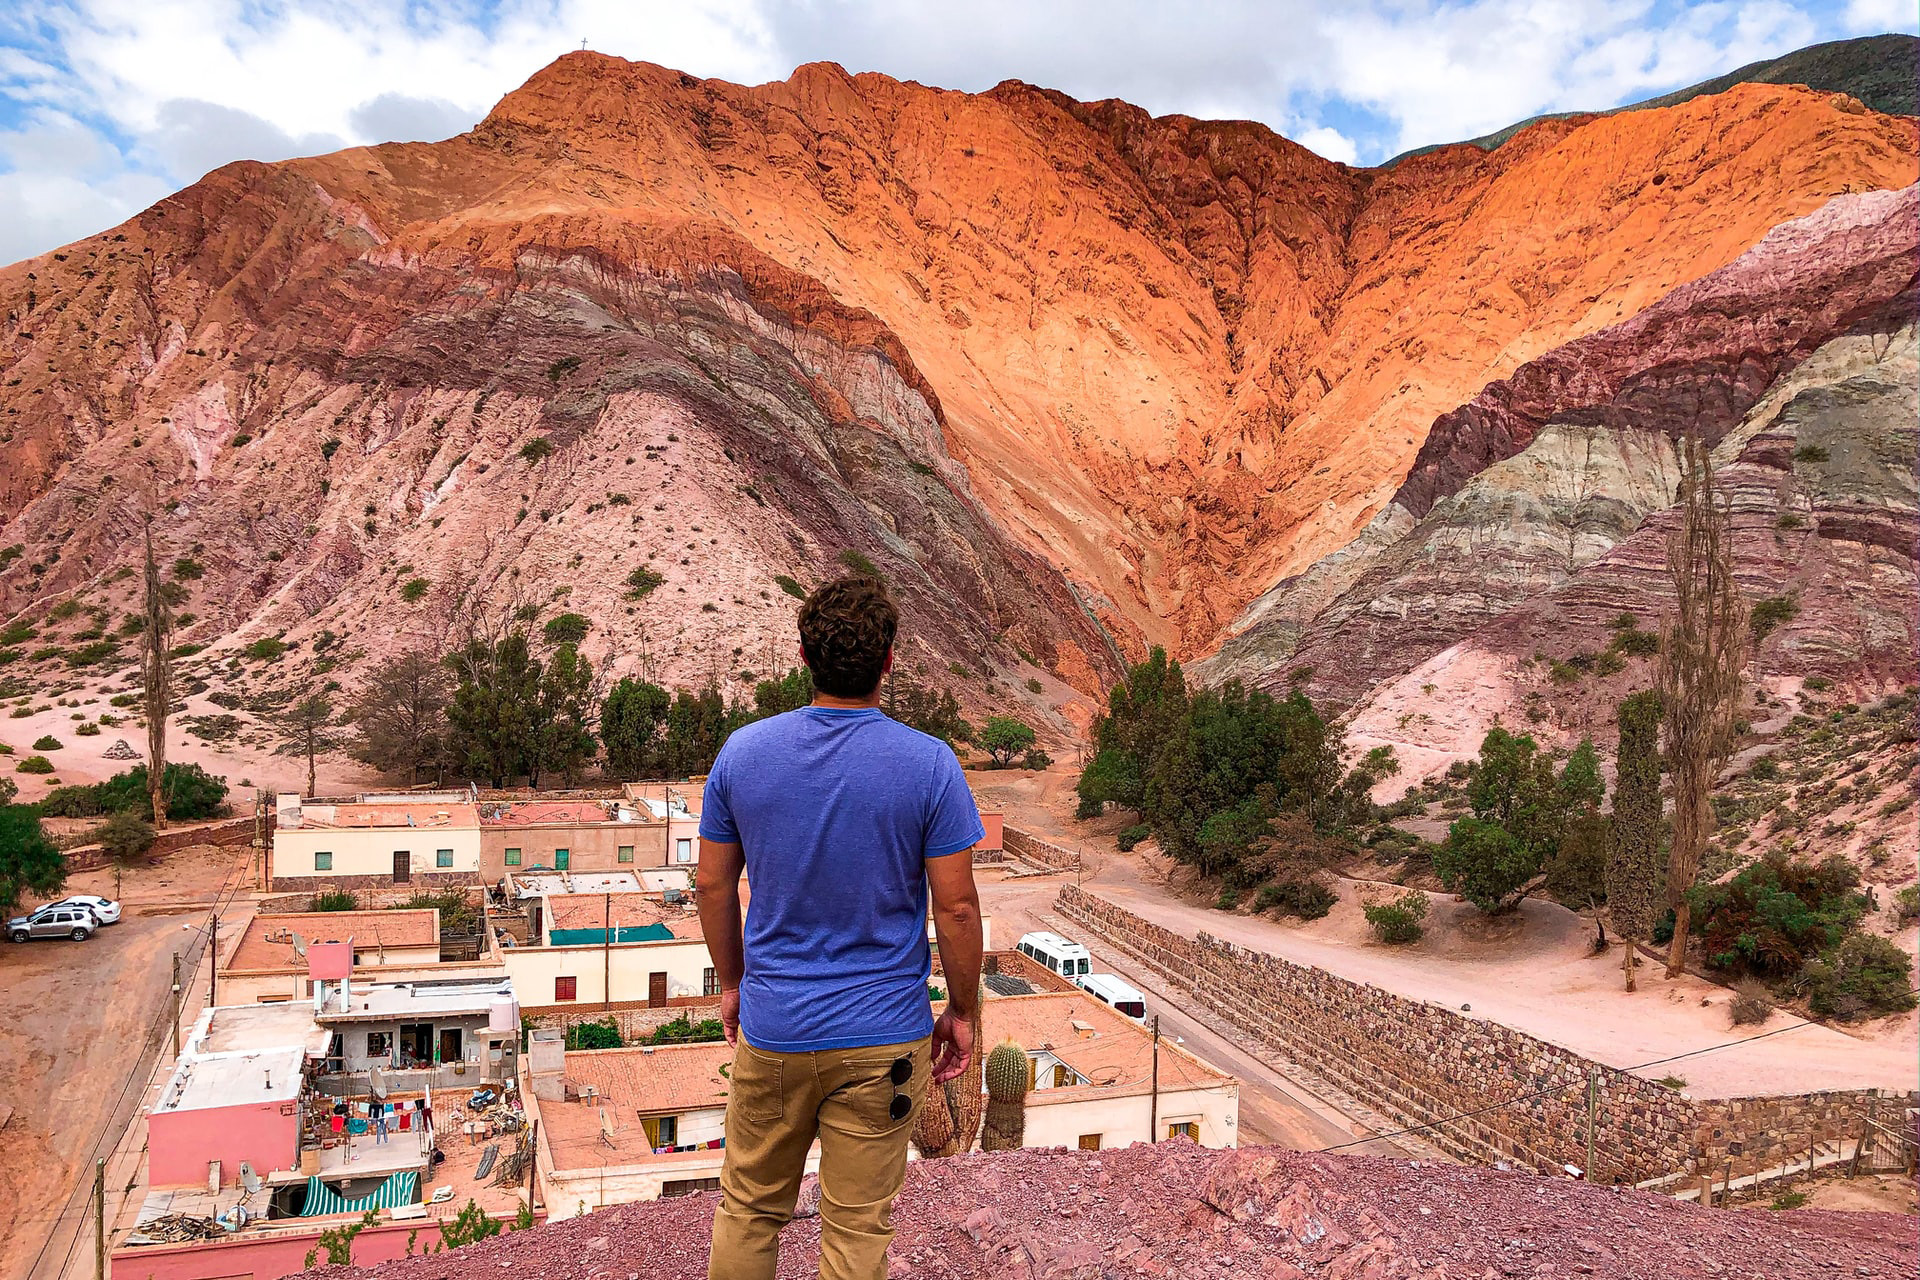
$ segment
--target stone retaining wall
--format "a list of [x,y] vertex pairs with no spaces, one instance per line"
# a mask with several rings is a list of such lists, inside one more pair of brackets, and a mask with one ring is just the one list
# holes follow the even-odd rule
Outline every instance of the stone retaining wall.
[[523,1021],[528,1027],[564,1030],[580,1023],[597,1023],[612,1018],[625,1044],[634,1044],[661,1026],[684,1017],[694,1023],[719,1018],[719,999],[715,997],[690,997],[674,997],[664,1006],[654,1006],[639,1002],[617,1002],[610,1008],[604,1005],[576,1007],[548,1005],[522,1008]]
[[1009,826],[1004,829],[1003,838],[1004,849],[1008,855],[1050,870],[1063,871],[1075,871],[1080,868],[1081,858],[1078,853],[1039,838],[1026,831]]
[[1722,1169],[1729,1157],[1749,1173],[1786,1149],[1803,1153],[1812,1142],[1857,1136],[1861,1118],[1880,1093],[1860,1091],[1771,1098],[1699,1101],[1500,1024],[1379,989],[1209,937],[1185,938],[1071,885],[1061,887],[1055,909],[1184,988],[1200,1003],[1258,1041],[1271,1045],[1405,1126],[1434,1125],[1424,1135],[1459,1158],[1484,1162],[1506,1160],[1547,1171],[1585,1163],[1589,1079],[1596,1083],[1595,1180],[1636,1182],[1684,1170]]
[[[254,818],[250,817],[185,827],[172,827],[158,834],[144,856],[153,859],[193,846],[208,845],[225,847],[244,844],[252,840],[254,832]],[[85,844],[66,851],[66,866],[69,873],[98,869],[110,860],[99,844]]]
[[274,876],[271,891],[281,894],[323,892],[329,890],[351,890],[365,898],[370,894],[379,895],[386,891],[397,893],[402,901],[416,891],[438,892],[450,888],[467,888],[476,884],[478,873],[467,871],[414,871],[409,881],[396,884],[390,874],[360,875]]

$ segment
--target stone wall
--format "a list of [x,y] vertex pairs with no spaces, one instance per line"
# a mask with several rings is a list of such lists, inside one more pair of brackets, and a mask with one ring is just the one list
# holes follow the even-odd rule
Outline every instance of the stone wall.
[[1023,830],[1009,826],[1004,829],[1003,839],[1005,852],[1012,857],[1055,871],[1078,871],[1082,862],[1078,853],[1039,838]]
[[[151,860],[186,848],[203,845],[227,847],[249,843],[254,835],[254,818],[250,817],[185,827],[172,827],[158,834],[144,856]],[[66,866],[69,873],[96,869],[109,862],[106,853],[98,844],[85,844],[66,851]]]
[[1548,1172],[1567,1164],[1585,1166],[1589,1080],[1598,1094],[1594,1123],[1596,1181],[1636,1182],[1685,1170],[1722,1169],[1731,1152],[1755,1167],[1787,1146],[1804,1153],[1810,1142],[1856,1136],[1874,1091],[1757,1099],[1699,1101],[1494,1022],[1359,983],[1203,935],[1189,940],[1073,886],[1062,886],[1055,909],[1189,991],[1196,1001],[1258,1041],[1269,1044],[1406,1127],[1432,1125],[1423,1135],[1457,1157],[1478,1161],[1508,1160]]
[[351,890],[365,897],[370,893],[393,890],[403,899],[416,891],[437,892],[450,888],[466,888],[476,884],[477,874],[471,871],[414,871],[409,880],[396,884],[391,874],[349,875],[275,876],[270,887],[275,893],[322,892],[330,890]]
[[634,1044],[664,1024],[684,1017],[694,1023],[719,1018],[719,1001],[718,997],[682,997],[671,999],[665,1006],[654,1006],[638,1002],[616,1002],[613,1006],[591,1005],[580,1007],[546,1005],[522,1008],[523,1022],[530,1027],[564,1030],[580,1023],[597,1023],[612,1018],[625,1044]]
[[[421,892],[442,893],[450,886],[437,884],[430,885],[414,884],[394,887],[388,879],[382,879],[378,888],[354,888],[359,910],[384,910],[404,907],[416,894]],[[257,899],[256,914],[295,914],[309,912],[314,893],[347,886],[330,883],[321,884],[317,889],[278,893]],[[472,884],[471,877],[452,885],[463,889],[467,900],[477,911],[484,903],[484,890]]]

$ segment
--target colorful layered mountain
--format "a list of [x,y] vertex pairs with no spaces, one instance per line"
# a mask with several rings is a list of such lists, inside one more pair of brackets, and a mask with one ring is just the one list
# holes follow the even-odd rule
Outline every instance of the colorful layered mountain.
[[[0,272],[1,612],[39,620],[68,599],[105,612],[125,607],[144,514],[168,553],[192,559],[190,641],[216,647],[334,632],[355,658],[442,638],[468,602],[510,594],[589,618],[588,654],[685,682],[788,663],[791,592],[849,564],[873,566],[897,584],[918,627],[907,656],[1003,703],[1093,694],[1150,641],[1196,657],[1229,640],[1227,665],[1265,679],[1300,665],[1260,630],[1288,583],[1321,576],[1327,602],[1374,568],[1381,519],[1418,521],[1550,438],[1570,411],[1708,396],[1725,432],[1776,378],[1874,306],[1897,304],[1887,265],[1821,277],[1822,297],[1728,320],[1765,335],[1746,353],[1652,317],[1625,339],[1623,327],[1844,194],[1906,187],[1916,180],[1916,124],[1831,92],[1749,83],[1663,109],[1541,122],[1493,151],[1453,146],[1377,171],[1332,164],[1255,124],[1162,117],[1010,82],[974,96],[813,64],[786,81],[747,88],[581,52],[550,65],[461,138],[224,169],[109,232]],[[1624,486],[1602,541],[1617,542],[1671,490],[1648,443],[1657,424],[1623,442],[1595,484]],[[1329,688],[1350,701],[1464,623],[1422,633]],[[1582,339],[1652,348],[1577,359],[1573,387],[1526,372]],[[1529,567],[1513,601],[1559,581]],[[1302,637],[1323,608],[1286,605]]]

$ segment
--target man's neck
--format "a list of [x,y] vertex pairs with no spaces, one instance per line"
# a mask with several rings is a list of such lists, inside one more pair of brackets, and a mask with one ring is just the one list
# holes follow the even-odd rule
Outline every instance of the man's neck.
[[816,707],[840,709],[877,709],[880,704],[880,694],[877,687],[873,694],[859,699],[847,698],[816,692],[810,705]]

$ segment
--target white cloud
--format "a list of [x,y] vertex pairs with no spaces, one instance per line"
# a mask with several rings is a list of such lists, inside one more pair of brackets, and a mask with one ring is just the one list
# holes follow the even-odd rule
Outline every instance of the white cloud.
[[[749,84],[787,76],[796,64],[817,59],[975,92],[1012,77],[1088,99],[1121,97],[1153,112],[1261,120],[1334,160],[1375,163],[1403,147],[1466,138],[1544,111],[1602,108],[1667,90],[1824,37],[1914,24],[1912,0],[1853,0],[1842,17],[1819,0],[1353,0],[1336,7],[1305,0],[1053,0],[447,0],[15,0],[0,16],[0,213],[0,258],[85,234],[231,159],[276,159],[355,143],[444,138],[473,126],[498,99],[583,39],[594,49]],[[84,128],[85,165],[42,150]]]

